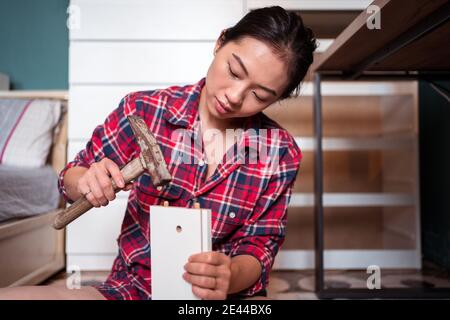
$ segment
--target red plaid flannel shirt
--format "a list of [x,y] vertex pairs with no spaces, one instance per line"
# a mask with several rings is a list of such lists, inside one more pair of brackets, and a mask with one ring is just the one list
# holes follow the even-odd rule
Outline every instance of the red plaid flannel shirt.
[[171,206],[192,207],[194,200],[199,202],[202,208],[209,208],[212,212],[212,236],[213,250],[233,256],[244,254],[254,256],[262,265],[262,275],[256,283],[238,295],[250,296],[265,288],[268,283],[268,276],[277,253],[284,240],[287,217],[287,208],[301,159],[301,152],[290,134],[262,113],[246,119],[244,131],[234,146],[234,150],[243,150],[246,157],[258,148],[254,142],[259,141],[259,148],[275,145],[269,132],[263,139],[259,134],[261,128],[278,129],[277,146],[273,149],[279,158],[279,165],[268,170],[268,162],[244,163],[233,156],[223,160],[209,179],[205,179],[207,166],[199,164],[198,157],[203,156],[193,151],[195,163],[177,163],[171,160],[176,143],[172,136],[175,130],[183,129],[194,135],[198,133],[199,121],[197,109],[201,91],[205,82],[204,78],[195,84],[182,87],[174,86],[166,89],[131,93],[122,99],[119,106],[108,116],[104,124],[97,126],[85,148],[78,153],[73,161],[69,162],[60,174],[58,188],[68,202],[72,203],[64,189],[63,178],[66,171],[75,166],[87,167],[105,157],[114,161],[120,168],[139,154],[139,149],[126,117],[133,114],[142,117],[159,142],[173,179],[169,185],[159,190],[151,183],[150,175],[144,174],[136,180],[129,196],[126,212],[118,242],[119,246],[119,256],[125,263],[132,282],[146,297],[151,298],[151,286],[149,216],[149,205],[158,205],[165,201],[169,201]]

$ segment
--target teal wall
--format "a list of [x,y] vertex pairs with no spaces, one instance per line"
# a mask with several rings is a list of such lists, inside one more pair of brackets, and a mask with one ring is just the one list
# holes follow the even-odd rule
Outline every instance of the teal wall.
[[67,15],[66,11],[70,0],[0,0],[0,72],[9,75],[12,89],[68,89],[68,30],[66,26]]
[[[421,214],[422,248],[424,258],[450,271],[450,103],[440,95],[426,82],[421,82],[419,86],[420,142],[421,198]],[[437,82],[441,85],[450,90],[450,82]]]

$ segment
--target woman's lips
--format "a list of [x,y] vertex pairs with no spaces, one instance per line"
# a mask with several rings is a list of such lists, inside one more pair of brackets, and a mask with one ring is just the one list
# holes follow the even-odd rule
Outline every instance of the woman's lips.
[[224,106],[216,97],[216,101],[215,106],[217,111],[221,114],[231,113],[229,112],[233,111],[225,107]]

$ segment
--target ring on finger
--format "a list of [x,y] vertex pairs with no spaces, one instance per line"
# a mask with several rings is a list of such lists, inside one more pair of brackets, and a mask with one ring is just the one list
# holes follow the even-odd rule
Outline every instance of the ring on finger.
[[93,191],[90,190],[87,192],[83,193],[83,196],[87,197],[86,196]]

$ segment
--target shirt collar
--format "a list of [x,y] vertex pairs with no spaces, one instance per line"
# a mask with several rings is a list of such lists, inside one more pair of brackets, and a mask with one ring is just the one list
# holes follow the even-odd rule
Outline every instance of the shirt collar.
[[190,129],[192,128],[198,115],[198,107],[200,99],[201,91],[205,84],[205,78],[202,78],[200,81],[193,85],[189,85],[179,89],[181,90],[175,93],[166,103],[167,106],[164,113],[164,118],[169,122],[175,125]]

